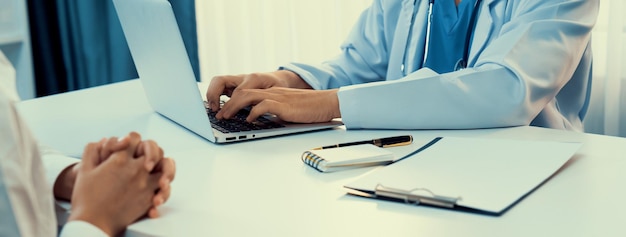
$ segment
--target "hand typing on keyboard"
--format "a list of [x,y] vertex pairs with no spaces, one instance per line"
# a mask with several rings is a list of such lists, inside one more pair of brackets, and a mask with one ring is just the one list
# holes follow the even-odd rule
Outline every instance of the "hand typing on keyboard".
[[251,122],[247,122],[246,119],[248,117],[250,108],[245,108],[239,111],[236,115],[229,119],[218,119],[214,116],[218,113],[217,112],[210,110],[207,106],[206,110],[213,128],[225,133],[248,131],[258,130],[272,128],[277,128],[284,127],[284,125],[275,122],[268,119],[264,117],[258,117],[255,121]]
[[[242,75],[220,76],[212,78],[206,94],[206,98],[211,108],[218,109],[217,118],[233,118],[238,111],[242,108],[253,106],[247,120],[250,122],[267,113],[274,115],[284,121],[298,123],[307,123],[328,122],[335,118],[340,118],[341,114],[337,95],[338,89],[314,90],[295,73],[285,70],[279,70],[274,72],[264,73],[254,73]],[[219,103],[221,95],[230,96],[230,100],[219,109]]]

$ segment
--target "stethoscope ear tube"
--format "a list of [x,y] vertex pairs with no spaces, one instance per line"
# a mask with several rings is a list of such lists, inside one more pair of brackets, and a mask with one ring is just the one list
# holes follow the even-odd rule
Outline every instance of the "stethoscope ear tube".
[[473,38],[473,33],[475,29],[479,7],[482,1],[480,0],[476,0],[476,2],[472,11],[472,14],[470,20],[470,25],[469,25],[466,37],[464,48],[464,53],[463,58],[458,61],[455,66],[455,71],[457,70],[464,69],[466,68],[468,64],[469,56],[470,45]]

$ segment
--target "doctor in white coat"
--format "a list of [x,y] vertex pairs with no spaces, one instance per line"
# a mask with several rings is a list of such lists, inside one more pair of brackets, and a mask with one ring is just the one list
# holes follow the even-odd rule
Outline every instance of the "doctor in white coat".
[[219,96],[223,94],[231,96],[231,100],[222,107],[217,118],[228,118],[245,106],[254,105],[249,117],[249,122],[265,112],[275,114],[284,120],[295,122],[321,122],[341,117],[347,128],[416,129],[466,129],[531,125],[577,131],[583,131],[582,121],[588,106],[591,81],[592,56],[590,42],[592,29],[596,21],[599,7],[599,0],[374,0],[371,6],[363,12],[349,36],[342,45],[342,54],[318,65],[291,63],[273,72],[214,77],[206,95],[212,110],[219,110]]

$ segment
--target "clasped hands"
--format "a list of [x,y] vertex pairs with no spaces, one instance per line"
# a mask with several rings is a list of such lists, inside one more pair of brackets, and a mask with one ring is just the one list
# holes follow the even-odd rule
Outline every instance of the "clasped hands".
[[129,225],[145,215],[151,218],[158,217],[159,213],[156,207],[160,206],[169,198],[171,190],[170,185],[175,175],[175,162],[170,158],[165,158],[163,151],[154,141],[148,140],[143,141],[138,133],[132,132],[120,140],[115,137],[103,139],[96,143],[89,143],[84,150],[82,161],[72,167],[65,170],[58,178],[54,188],[56,197],[71,200],[72,208],[68,221],[77,220],[88,222],[98,227],[109,235],[117,235]]

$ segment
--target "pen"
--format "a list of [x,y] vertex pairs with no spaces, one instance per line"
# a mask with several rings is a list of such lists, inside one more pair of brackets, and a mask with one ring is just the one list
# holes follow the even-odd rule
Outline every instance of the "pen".
[[406,145],[411,144],[413,139],[411,135],[403,135],[405,136],[400,136],[381,138],[370,140],[359,141],[355,142],[343,143],[326,146],[314,148],[313,150],[318,150],[334,148],[348,146],[364,144],[372,144],[376,146],[385,148],[390,147]]

